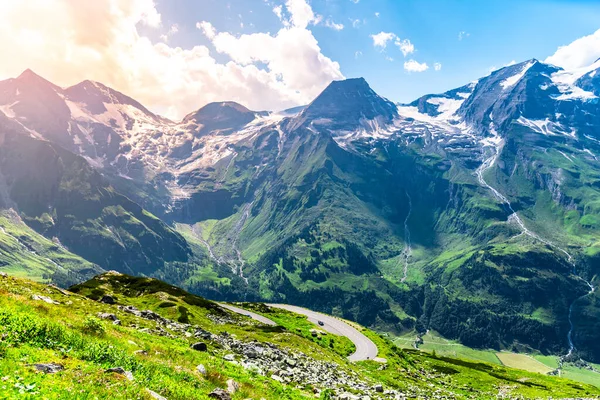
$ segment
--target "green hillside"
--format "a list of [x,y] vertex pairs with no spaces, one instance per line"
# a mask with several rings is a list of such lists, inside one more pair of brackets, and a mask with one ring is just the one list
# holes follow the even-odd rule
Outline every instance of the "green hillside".
[[[396,393],[411,397],[468,398],[495,398],[499,395],[528,398],[553,397],[590,397],[600,395],[600,389],[585,384],[512,369],[492,364],[474,362],[400,349],[371,331],[363,330],[378,345],[380,356],[388,359],[386,364],[370,361],[349,363],[341,350],[304,336],[301,319],[292,314],[275,312],[274,317],[280,325],[276,327],[265,326],[246,317],[223,310],[216,304],[156,280],[131,277],[111,272],[72,288],[69,292],[15,277],[0,276],[0,386],[3,398],[81,399],[86,398],[158,398],[177,399],[204,398],[217,389],[229,390],[233,399],[259,398],[278,399],[327,398],[333,395],[349,396],[367,394],[373,398],[385,398]],[[115,304],[107,304],[93,299],[110,302],[109,295]]]

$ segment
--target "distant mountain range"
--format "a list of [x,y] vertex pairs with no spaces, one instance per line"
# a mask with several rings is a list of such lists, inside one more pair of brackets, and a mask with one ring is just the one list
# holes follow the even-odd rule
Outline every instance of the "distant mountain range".
[[211,298],[294,303],[333,313],[388,332],[433,330],[470,346],[537,350],[600,362],[600,297],[594,289],[600,278],[600,62],[571,72],[533,59],[497,70],[477,81],[448,92],[424,96],[409,104],[396,104],[376,94],[363,78],[332,82],[310,105],[280,112],[252,111],[234,102],[210,103],[177,122],[155,115],[138,102],[102,84],[88,81],[63,89],[27,70],[17,78],[0,82],[0,225],[0,269],[68,285],[105,269],[156,277]]

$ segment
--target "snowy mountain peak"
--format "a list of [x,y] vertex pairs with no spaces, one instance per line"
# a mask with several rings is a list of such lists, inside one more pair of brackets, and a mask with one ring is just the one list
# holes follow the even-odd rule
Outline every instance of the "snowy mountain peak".
[[[97,82],[86,80],[64,90],[65,98],[69,101],[77,104],[83,107],[92,115],[99,115],[109,112],[108,108],[119,108],[120,113],[131,114],[143,114],[143,116],[157,122],[167,122],[161,117],[154,114],[137,101],[109,87]],[[127,108],[133,108],[133,110],[127,110]],[[119,106],[130,106],[128,107],[117,107]],[[132,119],[135,116],[131,115]]]

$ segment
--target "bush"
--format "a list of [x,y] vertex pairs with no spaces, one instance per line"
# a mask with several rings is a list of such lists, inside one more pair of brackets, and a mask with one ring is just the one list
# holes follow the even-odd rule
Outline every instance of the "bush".
[[190,323],[189,316],[189,311],[186,307],[180,306],[178,308],[180,315],[178,319],[178,322],[183,323]]
[[99,335],[97,336],[102,336],[105,334],[106,330],[102,322],[97,318],[91,316],[87,316],[83,323],[83,327],[82,331],[85,333]]

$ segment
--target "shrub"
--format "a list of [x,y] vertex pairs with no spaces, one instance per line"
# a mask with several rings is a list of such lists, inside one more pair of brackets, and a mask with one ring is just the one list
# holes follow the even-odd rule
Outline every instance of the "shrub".
[[87,316],[83,323],[83,327],[82,331],[85,333],[99,335],[97,336],[102,336],[105,334],[106,330],[102,322],[97,318],[91,316]]
[[178,322],[183,323],[188,323],[190,322],[189,317],[189,312],[187,308],[179,305],[178,310],[180,314],[180,315],[178,319]]

